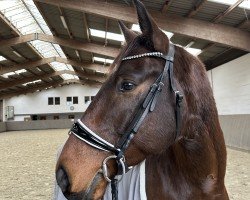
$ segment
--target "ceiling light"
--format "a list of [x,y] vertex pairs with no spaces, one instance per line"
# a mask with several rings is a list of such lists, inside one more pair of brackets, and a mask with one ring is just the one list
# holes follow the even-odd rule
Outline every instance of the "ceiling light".
[[192,46],[195,42],[196,41],[192,41],[186,45],[185,48],[188,48]]
[[141,32],[140,26],[137,24],[133,24],[131,29],[136,32]]
[[41,82],[41,79],[34,81],[25,83],[21,85],[25,86],[29,84],[32,84]]
[[75,52],[78,58],[79,56],[80,58],[78,50],[75,50]]
[[19,57],[22,57],[18,52],[14,51],[12,52]]
[[112,64],[113,62],[113,60],[109,59],[107,59],[99,57],[94,57],[94,59],[93,57],[94,61],[105,63],[107,63]]
[[15,74],[14,72],[10,72],[8,73],[2,74],[2,77],[7,78],[12,75],[16,75]]
[[200,54],[202,50],[201,49],[191,48],[185,48],[187,51],[195,56],[199,55]]
[[[231,6],[232,5],[236,4],[238,0],[210,0],[208,1],[218,3]],[[242,3],[240,3],[238,7],[239,7],[243,8],[248,9],[250,10],[250,1],[248,0],[243,1]]]
[[209,1],[222,4],[229,5],[235,4],[237,1],[238,0],[207,0]]
[[250,1],[248,0],[246,0],[242,2],[239,6],[239,7],[244,8],[250,10]]
[[4,57],[2,56],[0,56],[0,57],[0,61],[8,60]]
[[68,29],[67,23],[66,22],[64,16],[60,16],[60,18],[65,29]]
[[105,38],[105,35],[107,39],[114,40],[122,42],[125,40],[123,35],[121,34],[114,33],[110,32],[107,32],[95,29],[90,29],[90,32],[91,36],[99,37],[101,38]]
[[61,77],[65,80],[74,79],[74,75],[68,74],[62,74]]
[[24,69],[22,69],[20,70],[15,71],[16,75],[17,74],[23,73],[28,71]]

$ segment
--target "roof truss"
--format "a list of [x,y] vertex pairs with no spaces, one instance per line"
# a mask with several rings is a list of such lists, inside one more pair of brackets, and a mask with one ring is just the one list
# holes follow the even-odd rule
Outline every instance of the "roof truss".
[[[159,12],[151,11],[150,13],[161,28],[168,31],[179,34],[189,36],[189,37],[201,39],[243,50],[250,52],[250,42],[249,44],[250,33],[236,28],[224,25],[212,23],[194,19],[181,17],[174,15],[165,15]],[[133,7],[126,6],[122,7],[118,4],[111,3],[94,0],[71,1],[61,0],[35,0],[36,2],[40,2],[49,4],[65,8],[79,11],[97,15],[117,20],[121,20],[132,23],[137,23],[137,17],[135,11]]]
[[120,49],[112,47],[105,47],[102,45],[95,44],[90,42],[82,42],[77,40],[71,39],[65,39],[50,35],[38,33],[33,33],[35,34],[29,34],[9,39],[1,40],[0,41],[0,46],[3,47],[8,47],[23,43],[24,43],[36,40],[58,44],[67,47],[88,52],[91,52],[114,58],[115,57],[117,56],[120,50]]

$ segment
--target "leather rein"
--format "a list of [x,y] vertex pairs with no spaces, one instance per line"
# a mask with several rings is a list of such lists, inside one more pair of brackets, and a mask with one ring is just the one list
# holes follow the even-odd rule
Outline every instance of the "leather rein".
[[164,86],[163,81],[164,77],[168,75],[170,84],[170,90],[174,93],[175,97],[175,108],[176,128],[176,132],[175,139],[179,137],[180,133],[181,123],[181,108],[183,97],[180,91],[177,90],[174,81],[173,67],[174,57],[175,52],[174,45],[170,43],[169,49],[167,56],[159,52],[153,52],[131,56],[126,57],[121,60],[124,61],[146,57],[157,57],[165,60],[166,62],[163,70],[156,80],[151,86],[148,93],[132,121],[121,138],[115,146],[99,136],[85,125],[80,119],[75,122],[69,132],[71,134],[75,135],[79,139],[83,141],[94,148],[112,153],[113,155],[109,156],[103,161],[102,170],[105,179],[109,182],[111,182],[112,196],[112,200],[117,200],[118,196],[117,183],[121,178],[121,176],[119,180],[116,177],[112,178],[108,178],[108,169],[106,163],[111,159],[115,159],[118,167],[118,171],[117,175],[122,175],[124,175],[128,170],[126,163],[124,154],[134,136],[138,131],[138,130],[148,113],[152,112],[156,106],[157,100]]

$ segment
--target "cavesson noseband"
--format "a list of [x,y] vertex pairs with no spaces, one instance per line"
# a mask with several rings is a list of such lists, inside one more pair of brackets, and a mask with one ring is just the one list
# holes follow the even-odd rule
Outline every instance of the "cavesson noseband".
[[117,185],[117,178],[113,178],[111,179],[108,177],[107,166],[106,164],[109,159],[116,159],[118,167],[118,171],[117,175],[121,175],[125,174],[128,168],[126,164],[124,154],[129,145],[131,140],[138,131],[138,130],[148,113],[153,111],[156,105],[158,97],[162,90],[164,77],[168,74],[169,78],[170,86],[171,91],[175,93],[175,106],[176,128],[176,132],[175,139],[180,135],[181,121],[181,113],[180,113],[183,96],[176,88],[174,81],[173,74],[173,70],[174,54],[175,52],[173,44],[170,44],[168,53],[169,54],[165,55],[159,52],[153,52],[131,56],[126,57],[121,60],[124,61],[146,57],[157,57],[166,60],[164,68],[162,72],[151,86],[148,93],[132,121],[121,138],[116,145],[111,144],[99,136],[82,123],[80,119],[74,124],[70,130],[70,133],[74,134],[77,138],[83,141],[91,146],[100,150],[111,152],[113,155],[108,157],[103,161],[102,172],[106,181],[111,182],[112,194],[112,199],[117,200],[118,196]]

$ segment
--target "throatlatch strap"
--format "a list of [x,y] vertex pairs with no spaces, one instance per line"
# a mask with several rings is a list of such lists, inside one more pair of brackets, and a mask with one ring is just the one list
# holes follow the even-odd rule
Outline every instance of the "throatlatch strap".
[[175,140],[176,139],[180,136],[181,126],[181,111],[182,105],[183,95],[179,93],[181,92],[177,92],[176,95],[176,107],[175,111],[176,121],[176,136]]
[[111,181],[111,186],[112,200],[118,200],[118,184],[117,186],[118,182],[116,178],[113,178]]

